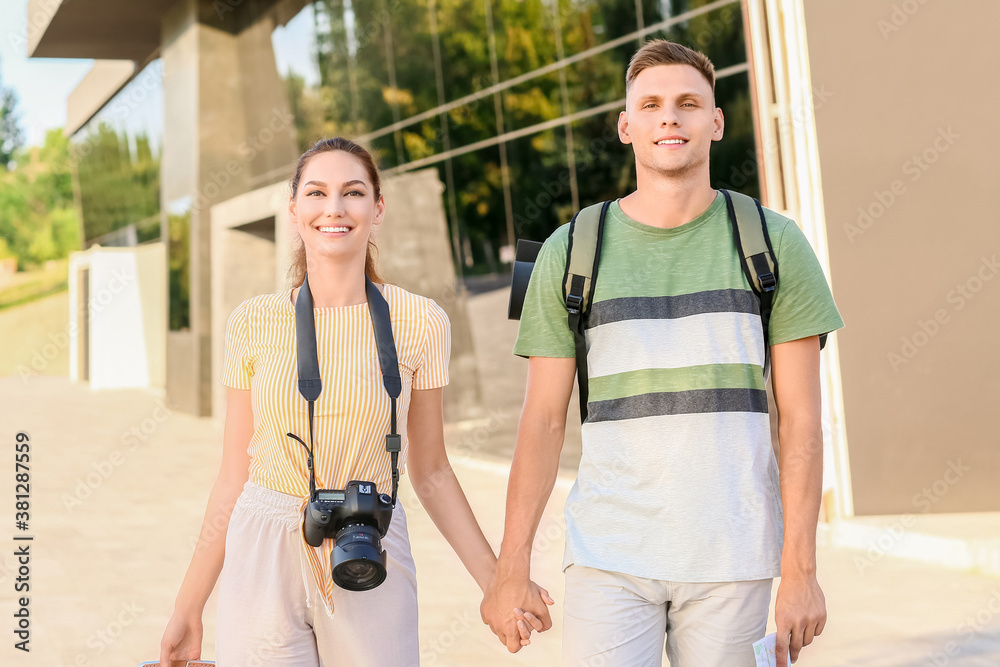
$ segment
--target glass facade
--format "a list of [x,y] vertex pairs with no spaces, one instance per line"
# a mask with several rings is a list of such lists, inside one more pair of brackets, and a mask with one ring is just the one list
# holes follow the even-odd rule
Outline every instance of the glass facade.
[[301,151],[321,137],[344,135],[369,145],[386,174],[421,168],[436,167],[445,186],[445,206],[458,266],[475,273],[501,269],[501,248],[520,238],[542,239],[583,205],[621,196],[635,187],[634,156],[617,138],[617,116],[624,104],[624,75],[630,55],[648,38],[661,37],[697,48],[711,57],[717,69],[717,102],[726,116],[726,139],[713,145],[712,186],[733,188],[758,196],[757,170],[741,9],[739,0],[351,0],[320,0],[310,3],[271,35],[277,64],[287,89]]
[[85,247],[97,243],[106,246],[135,245],[161,239],[160,177],[163,131],[163,107],[162,62],[157,59],[149,64],[87,123],[73,135],[70,149],[78,177]]
[[190,329],[191,233],[192,198],[188,196],[168,203],[166,207],[166,237],[168,252],[168,262],[169,282],[168,286],[169,302],[168,314],[170,331],[180,331]]

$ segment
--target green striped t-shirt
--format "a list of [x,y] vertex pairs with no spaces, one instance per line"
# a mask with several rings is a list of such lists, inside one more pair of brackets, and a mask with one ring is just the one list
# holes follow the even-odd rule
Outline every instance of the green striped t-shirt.
[[[630,220],[615,201],[609,208],[593,304],[585,330],[588,352],[589,391],[588,418],[582,427],[582,454],[578,476],[566,502],[567,535],[564,568],[572,563],[654,579],[683,582],[734,581],[779,577],[782,525],[778,472],[771,446],[763,372],[764,348],[758,301],[743,275],[721,192],[709,208],[691,222],[666,230]],[[779,285],[774,296],[769,335],[771,345],[834,331],[843,326],[822,269],[803,233],[794,222],[765,208],[769,234],[778,262]],[[574,357],[576,348],[568,325],[562,290],[569,225],[562,226],[549,237],[539,253],[526,294],[514,353],[521,356]]]

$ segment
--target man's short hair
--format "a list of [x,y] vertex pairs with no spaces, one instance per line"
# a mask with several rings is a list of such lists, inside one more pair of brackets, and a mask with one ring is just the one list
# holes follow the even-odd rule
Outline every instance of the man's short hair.
[[700,52],[676,43],[661,39],[654,39],[648,41],[634,54],[629,63],[626,74],[626,96],[637,76],[644,70],[650,67],[662,65],[690,65],[700,72],[710,84],[714,97],[715,87],[715,71],[712,63],[707,56]]

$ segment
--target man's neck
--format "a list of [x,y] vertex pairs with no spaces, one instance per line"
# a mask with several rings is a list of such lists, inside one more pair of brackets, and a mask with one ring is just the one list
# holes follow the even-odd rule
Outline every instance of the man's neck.
[[658,174],[654,176],[640,172],[637,179],[637,190],[620,200],[622,211],[629,217],[643,224],[661,228],[675,228],[694,220],[708,209],[715,199],[717,192],[710,187],[707,166],[703,173],[691,178],[666,178]]

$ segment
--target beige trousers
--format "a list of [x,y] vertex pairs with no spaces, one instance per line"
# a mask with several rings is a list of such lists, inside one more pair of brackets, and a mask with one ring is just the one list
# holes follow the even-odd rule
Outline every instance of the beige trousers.
[[415,567],[410,553],[405,516],[401,503],[396,505],[388,533],[381,543],[388,556],[386,581],[373,590],[353,592],[334,586],[334,617],[328,613],[303,552],[306,547],[300,536],[299,498],[259,486],[248,481],[234,508],[227,531],[225,560],[220,577],[215,652],[219,667],[332,667],[342,665],[380,667],[411,667],[419,664],[417,605]]
[[772,579],[719,583],[683,583],[653,580],[571,564],[565,571],[566,581],[563,638],[563,665],[575,667],[661,667],[664,644],[670,667],[756,667],[752,643],[764,636],[771,595]]

